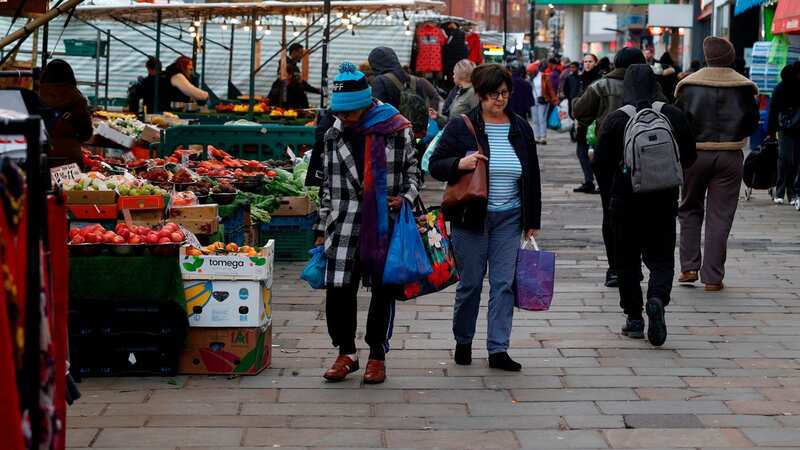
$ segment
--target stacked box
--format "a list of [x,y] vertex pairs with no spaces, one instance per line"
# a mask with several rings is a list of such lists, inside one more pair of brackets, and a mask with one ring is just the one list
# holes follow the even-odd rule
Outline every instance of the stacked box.
[[236,255],[189,255],[187,247],[182,248],[179,258],[186,299],[185,311],[190,325],[187,342],[181,357],[179,372],[190,374],[256,374],[269,365],[271,346],[272,290],[274,255],[274,242],[270,241],[264,246],[259,254],[252,257]]

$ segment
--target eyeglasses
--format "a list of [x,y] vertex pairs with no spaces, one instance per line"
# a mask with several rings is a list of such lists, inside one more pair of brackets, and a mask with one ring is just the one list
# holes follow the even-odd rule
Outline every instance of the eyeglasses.
[[504,91],[500,91],[489,93],[488,96],[489,98],[496,101],[501,99],[502,98],[508,98],[510,95],[510,91],[506,90],[502,90]]

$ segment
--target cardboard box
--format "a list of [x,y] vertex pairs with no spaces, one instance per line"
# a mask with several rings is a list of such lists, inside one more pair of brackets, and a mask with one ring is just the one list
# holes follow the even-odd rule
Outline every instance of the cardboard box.
[[169,215],[170,220],[196,234],[205,235],[216,233],[219,227],[218,205],[214,204],[208,204],[206,205],[199,205],[171,208]]
[[[132,210],[127,212],[130,213],[131,221],[130,225],[146,226],[151,228],[160,225],[163,220],[163,211],[159,210]],[[120,220],[119,223],[126,223],[126,220]]]
[[300,196],[298,197],[282,197],[280,200],[280,207],[270,215],[274,216],[305,216],[317,210],[316,204],[309,198],[305,196]]
[[259,281],[193,280],[184,282],[184,289],[186,300],[186,312],[189,319],[190,327],[256,327],[269,324],[271,320],[271,289]]
[[272,329],[271,325],[261,327],[249,328],[190,328],[188,334],[185,347],[180,357],[178,371],[182,374],[208,374],[225,375],[229,374],[248,375],[255,375],[270,365],[272,350]]
[[117,200],[116,191],[64,191],[65,204],[70,204],[116,204]]
[[261,253],[255,257],[232,255],[213,255],[191,256],[186,254],[187,247],[181,247],[179,260],[182,274],[184,280],[250,280],[261,281],[268,287],[272,286],[274,259],[274,241],[270,240],[262,249]]
[[137,138],[127,135],[113,128],[106,122],[102,122],[94,129],[95,134],[99,135],[125,148],[132,148]]
[[66,204],[67,208],[71,216],[76,219],[87,220],[113,220],[117,218],[118,214],[117,204],[114,203],[110,204]]
[[142,195],[138,196],[120,196],[118,202],[118,209],[140,210],[145,209],[152,210],[156,209],[163,210],[165,206],[164,201],[164,197],[160,195]]
[[146,124],[140,134],[139,139],[148,143],[153,143],[160,142],[161,138],[161,130],[157,127],[152,125]]

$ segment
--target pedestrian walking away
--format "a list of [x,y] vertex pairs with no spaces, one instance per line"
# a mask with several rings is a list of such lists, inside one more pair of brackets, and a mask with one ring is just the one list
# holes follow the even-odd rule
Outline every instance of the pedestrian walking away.
[[[655,346],[663,345],[667,336],[665,309],[669,303],[674,275],[674,260],[678,193],[680,184],[680,164],[686,169],[696,160],[695,143],[685,114],[675,107],[656,100],[657,82],[652,70],[647,64],[634,64],[627,68],[624,78],[624,107],[609,114],[603,123],[595,156],[595,164],[599,169],[613,174],[610,204],[615,241],[614,248],[619,287],[620,306],[626,315],[626,322],[621,334],[634,338],[644,338],[643,308],[648,314],[648,340]],[[674,182],[662,188],[646,192],[638,191],[643,185],[674,168],[670,163],[675,165]],[[654,151],[659,159],[651,167],[645,166],[652,161],[639,158],[634,165],[629,155],[636,154],[638,139],[646,139],[650,158]],[[653,120],[642,135],[634,135],[637,114],[646,111]],[[650,271],[645,308],[640,283],[642,261]],[[633,176],[638,180],[635,188],[632,182]]]
[[327,259],[326,278],[326,315],[328,330],[334,346],[339,348],[339,357],[323,377],[331,381],[340,381],[359,368],[356,344],[357,293],[361,283],[372,288],[365,338],[370,350],[363,381],[368,384],[384,382],[386,375],[385,354],[393,325],[395,288],[381,284],[390,235],[390,211],[398,211],[404,201],[414,202],[418,195],[418,174],[416,153],[412,143],[411,124],[393,107],[373,99],[371,88],[364,75],[351,63],[343,63],[333,85],[330,110],[336,121],[325,134],[323,160],[323,178],[316,245],[324,245]]
[[[689,116],[692,132],[697,143],[698,160],[685,174],[679,213],[681,228],[680,255],[681,268],[680,283],[692,283],[700,279],[707,291],[718,291],[723,288],[727,243],[738,203],[742,180],[743,151],[746,139],[756,131],[760,119],[756,97],[758,89],[754,83],[730,68],[736,59],[733,45],[725,39],[708,36],[702,44],[708,66],[690,75],[679,82],[676,89],[676,105]],[[704,248],[701,253],[701,229],[705,220]]]
[[509,102],[511,110],[519,116],[526,119],[530,117],[535,105],[535,100],[533,94],[533,89],[531,85],[526,79],[526,67],[520,63],[516,61],[509,66],[512,76],[512,94]]
[[774,200],[776,204],[784,204],[784,198],[788,199],[795,208],[800,211],[800,62],[796,62],[783,68],[781,72],[781,82],[775,87],[771,99],[768,126],[768,134],[771,139],[778,138],[779,146],[778,177]]
[[556,92],[552,88],[550,84],[550,78],[542,73],[539,62],[535,62],[527,65],[527,71],[533,92],[534,105],[531,109],[531,114],[535,139],[536,143],[545,145],[547,138],[547,115],[550,105],[556,105],[558,100]]
[[471,76],[476,66],[470,59],[463,59],[454,66],[453,73],[453,78],[456,84],[443,109],[443,115],[447,118],[460,116],[467,113],[477,106],[479,100],[475,93],[474,89],[471,82]]
[[[455,362],[461,365],[470,365],[472,360],[472,346],[479,310],[483,281],[488,270],[490,290],[488,308],[488,332],[487,345],[490,367],[510,371],[520,371],[522,366],[508,356],[515,296],[513,285],[521,233],[528,237],[535,236],[540,228],[541,210],[541,192],[539,166],[533,131],[527,121],[510,111],[509,102],[512,86],[511,73],[501,65],[492,64],[476,67],[472,77],[472,83],[481,101],[466,117],[452,119],[445,129],[439,143],[430,160],[430,175],[439,180],[454,184],[465,174],[476,169],[479,159],[487,159],[488,181],[488,201],[446,207],[444,212],[451,222],[453,245],[461,279],[456,292],[453,320],[453,331],[456,343]],[[474,152],[480,145],[486,155]]]
[[[615,69],[587,88],[583,94],[573,102],[573,113],[583,130],[596,120],[597,135],[602,133],[606,117],[623,105],[624,79],[627,68],[633,64],[645,64],[645,59],[641,50],[633,48],[625,48],[616,53],[614,61]],[[616,270],[614,246],[615,239],[609,211],[612,184],[615,168],[604,168],[594,164],[589,168],[597,180],[603,208],[602,232],[608,263],[605,285],[614,288],[618,286]],[[588,149],[588,145],[582,148],[579,140],[577,151],[580,160],[585,157],[588,162],[588,155],[582,151]],[[656,101],[667,101],[657,86]],[[584,185],[575,190],[585,192]]]

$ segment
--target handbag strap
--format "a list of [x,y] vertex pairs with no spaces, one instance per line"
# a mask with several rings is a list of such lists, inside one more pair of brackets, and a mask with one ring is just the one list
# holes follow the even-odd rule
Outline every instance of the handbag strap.
[[417,215],[427,215],[428,213],[429,212],[420,196],[417,196],[417,198],[415,202],[415,206],[417,210]]
[[478,139],[476,131],[472,122],[466,114],[462,114],[462,118],[466,126],[475,139],[477,147],[477,152],[485,156],[486,153],[484,152],[479,140]]

